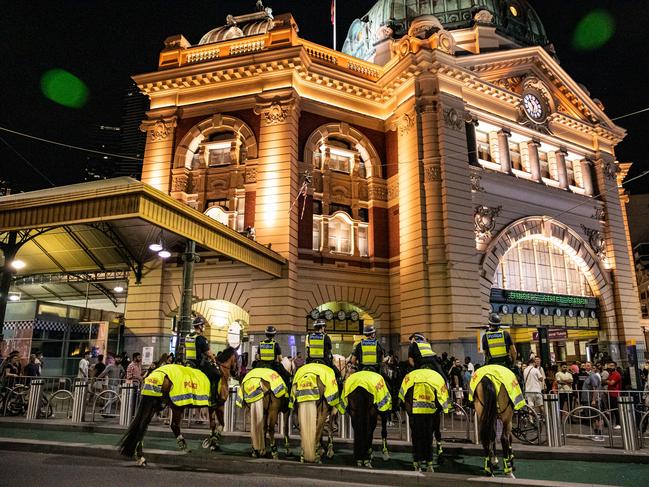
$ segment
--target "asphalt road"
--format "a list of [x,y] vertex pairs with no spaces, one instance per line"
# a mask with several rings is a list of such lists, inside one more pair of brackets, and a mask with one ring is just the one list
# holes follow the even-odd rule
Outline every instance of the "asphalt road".
[[198,469],[176,468],[165,468],[160,465],[150,465],[146,468],[137,467],[129,461],[115,463],[115,460],[89,457],[77,457],[62,455],[1,451],[0,456],[0,487],[41,487],[97,486],[106,485],[125,485],[143,487],[173,487],[210,485],[258,487],[295,487],[299,486],[320,487],[367,487],[367,485],[314,480],[315,479],[262,476],[253,474],[241,475],[229,475],[205,472]]

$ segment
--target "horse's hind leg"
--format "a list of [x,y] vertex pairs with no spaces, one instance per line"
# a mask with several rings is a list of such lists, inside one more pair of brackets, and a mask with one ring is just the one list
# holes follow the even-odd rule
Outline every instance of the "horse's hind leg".
[[381,433],[382,443],[382,457],[384,461],[388,461],[390,458],[388,447],[387,436],[388,438],[387,426],[390,419],[391,411],[381,413],[381,419],[382,429]]
[[278,451],[275,440],[275,430],[277,422],[279,415],[279,406],[278,404],[279,400],[275,399],[271,399],[271,403],[268,408],[268,413],[267,430],[271,452],[272,458],[277,459],[279,458]]
[[503,451],[503,470],[505,475],[513,478],[513,452],[511,443],[512,439],[511,431],[512,427],[512,419],[513,413],[510,407],[507,412],[502,416],[503,428],[501,439],[501,443]]
[[171,407],[172,413],[171,423],[170,425],[173,432],[177,440],[177,444],[179,449],[188,453],[190,452],[186,441],[182,435],[180,427],[184,409],[176,407],[172,405]]
[[444,461],[443,456],[443,449],[441,431],[441,416],[442,412],[440,408],[433,414],[432,423],[433,433],[436,443],[436,449],[437,462],[440,466]]
[[209,448],[213,452],[218,450],[219,448],[220,433],[217,430],[217,423],[216,419],[215,408],[209,406],[208,410],[208,414],[211,432],[209,437],[204,440],[203,445],[204,448]]

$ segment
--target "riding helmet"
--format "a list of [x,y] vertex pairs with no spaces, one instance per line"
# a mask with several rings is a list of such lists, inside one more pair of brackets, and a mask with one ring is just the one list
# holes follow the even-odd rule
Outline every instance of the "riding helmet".
[[376,333],[375,327],[371,325],[367,326],[365,326],[363,332],[364,335],[370,335]]
[[488,318],[489,324],[493,325],[497,325],[501,324],[501,319],[499,314],[495,312],[491,312],[493,313],[490,313]]
[[270,335],[274,336],[277,332],[276,328],[273,326],[267,326],[265,333],[266,335]]
[[326,325],[326,321],[323,319],[317,319],[314,323],[314,328],[317,329],[324,328]]
[[425,341],[425,338],[423,334],[421,333],[412,333],[414,334],[410,335],[409,340],[414,339],[422,341]]
[[192,322],[194,328],[203,327],[205,326],[205,320],[204,318],[199,316],[199,317],[194,318],[194,319]]

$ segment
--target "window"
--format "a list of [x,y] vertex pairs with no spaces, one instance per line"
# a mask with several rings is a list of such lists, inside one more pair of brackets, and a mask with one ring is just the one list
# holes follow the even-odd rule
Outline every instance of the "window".
[[368,245],[368,226],[359,224],[358,229],[358,240],[359,252],[360,256],[365,257],[369,256]]
[[244,232],[245,207],[245,195],[241,195],[236,197],[235,230],[239,232]]
[[359,220],[363,222],[369,222],[369,218],[368,209],[366,208],[360,208],[359,211]]
[[322,215],[322,202],[319,200],[313,200],[313,214],[316,215]]
[[226,210],[219,206],[213,206],[205,212],[207,216],[223,224],[224,225],[229,226],[229,216],[230,212],[226,211]]
[[339,213],[329,220],[328,229],[328,243],[330,252],[352,254],[352,220],[346,215]]
[[495,162],[491,155],[490,149],[489,134],[480,130],[476,129],[476,148],[478,156],[478,159],[489,162]]
[[508,145],[509,149],[511,164],[512,169],[518,170],[520,171],[524,170],[522,163],[522,160],[519,143],[513,142],[515,141],[510,141]]
[[351,217],[352,213],[351,211],[351,207],[344,205],[332,203],[331,205],[330,203],[330,209],[329,214],[332,215],[337,212],[343,212],[347,214],[347,215]]
[[594,296],[585,276],[571,256],[561,248],[546,240],[530,238],[521,241],[507,251],[499,264],[494,280],[494,285],[503,289],[507,289],[558,294],[566,294],[584,296]]
[[313,216],[313,240],[312,249],[315,251],[321,251],[321,236],[322,216]]
[[351,157],[348,155],[339,153],[338,151],[332,148],[330,155],[329,168],[332,170],[341,172],[350,173],[351,163]]
[[538,153],[541,177],[549,179],[551,177],[550,173],[550,169],[547,152],[539,150]]

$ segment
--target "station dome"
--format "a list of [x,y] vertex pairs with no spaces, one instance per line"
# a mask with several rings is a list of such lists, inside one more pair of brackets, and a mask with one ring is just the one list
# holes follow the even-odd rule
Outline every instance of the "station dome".
[[486,10],[492,17],[489,22],[496,27],[496,31],[522,46],[540,45],[545,46],[549,43],[543,26],[537,14],[527,0],[379,0],[363,18],[354,20],[348,32],[342,51],[347,54],[364,59],[371,59],[374,53],[374,44],[382,38],[382,29],[388,27],[392,30],[394,38],[399,38],[407,33],[412,21],[422,16],[435,16],[446,30],[453,30],[471,27],[475,22],[474,16],[479,12]]

